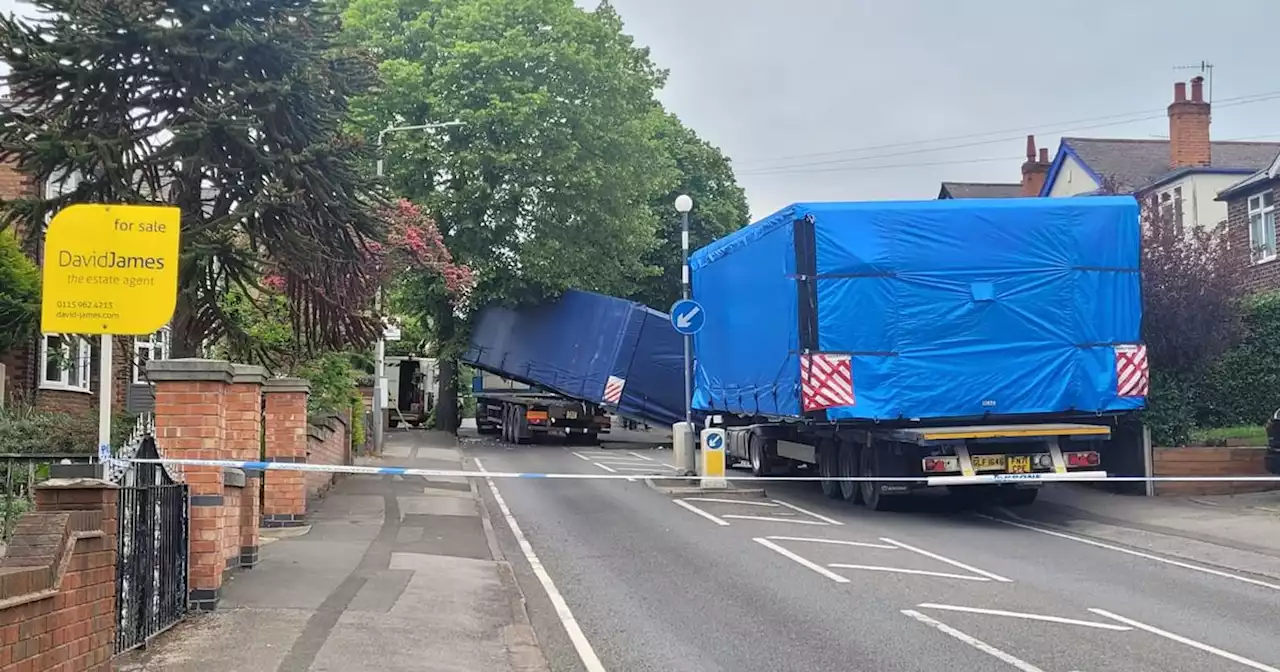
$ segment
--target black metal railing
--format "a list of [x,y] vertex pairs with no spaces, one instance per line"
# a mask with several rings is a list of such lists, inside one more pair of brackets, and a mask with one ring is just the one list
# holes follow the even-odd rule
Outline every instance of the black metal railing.
[[35,486],[48,479],[51,466],[55,464],[87,464],[93,458],[87,454],[49,454],[5,453],[0,455],[0,542],[7,543],[19,519],[23,514],[34,510]]
[[[118,544],[116,613],[117,625],[115,652],[119,654],[146,644],[149,640],[182,620],[187,612],[188,587],[187,580],[189,523],[187,485],[175,483],[158,464],[133,464],[118,492]],[[138,455],[147,458],[155,453],[154,440],[148,437]]]

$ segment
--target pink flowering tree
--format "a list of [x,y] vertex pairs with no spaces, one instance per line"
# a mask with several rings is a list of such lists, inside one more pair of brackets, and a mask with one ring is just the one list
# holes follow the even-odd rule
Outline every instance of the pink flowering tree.
[[442,293],[455,306],[462,306],[476,283],[471,268],[456,262],[445,245],[443,237],[434,220],[418,206],[402,198],[383,212],[387,226],[387,244],[370,243],[370,262],[375,268],[374,276],[385,286],[393,287],[398,283],[408,282],[430,286]]

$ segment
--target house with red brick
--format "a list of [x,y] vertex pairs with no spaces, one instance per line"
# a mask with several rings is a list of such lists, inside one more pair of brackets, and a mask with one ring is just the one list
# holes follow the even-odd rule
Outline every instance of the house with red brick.
[[1026,159],[1021,168],[1022,178],[1019,183],[943,182],[937,200],[969,198],[1003,198],[1034,197],[1039,195],[1050,168],[1047,148],[1037,149],[1034,135],[1027,135]]
[[1228,217],[1228,239],[1231,250],[1236,253],[1245,270],[1243,282],[1247,290],[1254,292],[1280,289],[1280,262],[1277,255],[1277,204],[1280,200],[1280,151],[1268,165],[1221,191],[1217,199],[1226,206]]
[[[97,408],[99,394],[103,387],[99,374],[99,337],[46,333],[38,336],[24,346],[0,355],[4,378],[0,402],[6,405],[18,403],[29,404],[41,409],[86,414]],[[113,373],[109,382],[113,397],[112,408],[117,411],[142,412],[154,407],[152,387],[145,377],[145,362],[149,359],[162,359],[168,356],[167,330],[144,338],[117,337],[114,347]],[[9,165],[0,164],[0,198],[13,199],[44,191],[45,197],[53,197],[72,188],[72,180],[52,180],[45,184],[38,184]],[[32,255],[38,264],[42,262],[42,249],[38,246]]]
[[1186,82],[1175,83],[1173,100],[1168,107],[1169,139],[1124,139],[1063,137],[1039,194],[1048,197],[1091,195],[1109,191],[1156,199],[1171,211],[1182,226],[1215,227],[1228,219],[1228,205],[1217,198],[1220,192],[1271,164],[1280,148],[1280,143],[1266,142],[1212,141],[1210,135],[1211,103],[1204,98],[1203,77],[1196,77],[1190,81],[1190,95]]

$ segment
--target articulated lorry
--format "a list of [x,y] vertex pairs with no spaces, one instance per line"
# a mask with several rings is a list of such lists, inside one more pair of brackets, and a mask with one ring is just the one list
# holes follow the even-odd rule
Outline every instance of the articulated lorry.
[[570,290],[554,301],[522,308],[486,307],[478,316],[467,351],[460,359],[483,372],[473,382],[478,431],[502,436],[505,441],[522,444],[540,436],[574,437],[591,442],[610,429],[609,412],[633,420],[668,426],[684,418],[683,338],[672,329],[668,316],[634,302],[585,291]]
[[[1005,504],[1029,504],[1044,480],[1106,476],[1102,463],[1114,433],[1131,434],[1132,415],[1145,406],[1148,382],[1145,346],[1141,343],[1140,230],[1137,202],[1127,197],[795,204],[695,252],[690,259],[693,296],[706,312],[705,326],[695,336],[694,407],[708,414],[708,424],[725,427],[727,458],[748,462],[757,476],[806,467],[825,477],[863,477],[866,481],[821,481],[824,493],[883,510],[919,486],[958,486],[955,492]],[[919,479],[913,482],[876,481],[874,477]]]

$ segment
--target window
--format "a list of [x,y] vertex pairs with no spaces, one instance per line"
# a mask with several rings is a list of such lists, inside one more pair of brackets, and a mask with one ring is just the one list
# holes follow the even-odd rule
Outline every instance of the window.
[[1249,232],[1253,263],[1261,263],[1275,259],[1277,254],[1276,241],[1276,217],[1273,191],[1269,191],[1249,198],[1247,202],[1249,222]]
[[88,340],[78,336],[66,336],[58,334],[45,334],[42,339],[41,350],[43,365],[40,387],[47,389],[63,389],[89,392],[91,381],[92,349]]
[[133,373],[133,384],[148,384],[145,375],[147,361],[168,359],[170,350],[170,329],[166,327],[146,337],[139,337],[135,339],[135,345]]

